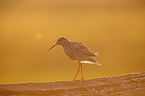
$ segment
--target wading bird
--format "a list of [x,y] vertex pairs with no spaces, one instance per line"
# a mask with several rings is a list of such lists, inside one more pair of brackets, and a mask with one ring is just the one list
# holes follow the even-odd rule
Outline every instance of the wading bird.
[[50,50],[57,45],[61,45],[62,46],[64,51],[67,55],[68,56],[72,59],[78,61],[79,63],[79,65],[77,71],[73,80],[74,81],[80,69],[81,69],[81,80],[84,80],[83,75],[82,67],[82,63],[86,63],[93,64],[102,65],[93,57],[98,56],[96,53],[94,53],[87,48],[86,46],[79,42],[77,42],[71,41],[64,37],[60,37],[57,41],[56,44],[53,45],[49,50]]

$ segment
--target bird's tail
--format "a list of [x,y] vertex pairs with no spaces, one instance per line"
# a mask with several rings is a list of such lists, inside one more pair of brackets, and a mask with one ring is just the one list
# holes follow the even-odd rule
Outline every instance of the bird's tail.
[[81,61],[81,63],[93,64],[97,64],[97,65],[101,66],[101,65],[97,60],[92,57],[93,58],[90,58],[86,60]]
[[95,55],[95,56],[99,57],[98,53],[94,53]]
[[95,59],[94,59],[96,64],[100,66],[102,65]]

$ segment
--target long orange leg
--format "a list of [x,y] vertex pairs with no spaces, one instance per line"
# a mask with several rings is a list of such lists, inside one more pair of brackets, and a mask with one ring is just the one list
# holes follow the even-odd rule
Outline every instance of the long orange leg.
[[83,76],[82,65],[79,61],[79,64],[81,68],[81,80],[84,80]]
[[80,69],[80,63],[77,70],[77,71],[73,80],[74,81]]

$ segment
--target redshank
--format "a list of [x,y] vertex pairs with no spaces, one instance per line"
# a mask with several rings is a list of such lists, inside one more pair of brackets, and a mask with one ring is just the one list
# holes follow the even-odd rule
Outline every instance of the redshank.
[[82,63],[86,63],[93,64],[102,65],[93,57],[98,56],[97,53],[94,53],[84,45],[82,43],[78,42],[71,41],[69,40],[65,37],[61,37],[57,40],[56,44],[53,45],[49,50],[56,46],[56,45],[60,45],[62,46],[64,51],[67,55],[68,56],[72,59],[78,61],[79,63],[79,65],[77,71],[73,80],[74,81],[80,69],[81,69],[81,80],[84,80],[83,75],[82,67]]

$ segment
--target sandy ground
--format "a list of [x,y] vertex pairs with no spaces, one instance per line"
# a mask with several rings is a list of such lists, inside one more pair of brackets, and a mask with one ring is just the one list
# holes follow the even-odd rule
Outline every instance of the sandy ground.
[[95,95],[100,96],[122,96],[145,96],[145,72],[141,72],[139,73],[135,73],[127,74],[119,76],[103,78],[98,78],[89,80],[81,81],[78,80],[74,82],[67,81],[53,82],[32,83],[28,83],[10,84],[0,84],[0,96],[75,96],[73,95],[86,96],[91,95],[91,96]]

